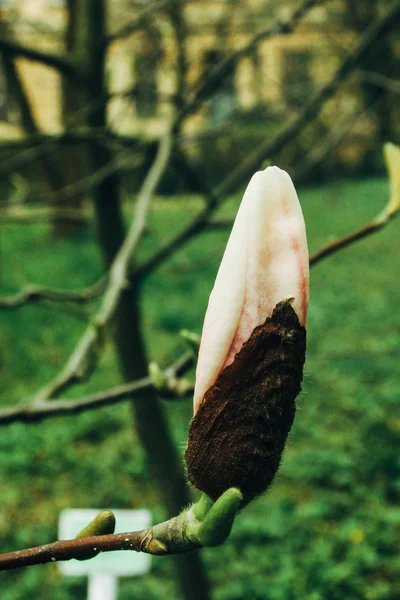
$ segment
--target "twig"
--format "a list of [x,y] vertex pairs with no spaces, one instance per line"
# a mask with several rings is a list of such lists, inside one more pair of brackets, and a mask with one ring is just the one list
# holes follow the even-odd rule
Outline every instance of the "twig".
[[368,71],[360,70],[357,74],[359,75],[361,80],[371,83],[379,87],[381,87],[391,92],[398,94],[400,93],[400,80],[396,80],[388,77],[379,73]]
[[318,165],[324,162],[327,156],[331,155],[333,151],[350,132],[361,117],[365,115],[365,110],[359,111],[353,111],[349,114],[345,114],[339,121],[323,139],[313,147],[299,166],[294,169],[291,175],[294,182],[302,180]]
[[35,134],[27,135],[21,138],[11,139],[0,139],[0,150],[8,150],[13,151],[37,146],[46,143],[62,145],[67,145],[82,142],[95,142],[100,145],[108,146],[118,140],[120,141],[124,140],[132,144],[134,138],[125,138],[121,135],[117,135],[110,131],[101,129],[79,127],[79,128],[67,130],[60,133],[51,133],[39,132]]
[[155,161],[144,182],[138,197],[135,215],[127,235],[109,271],[108,286],[102,300],[99,310],[86,330],[81,337],[65,366],[48,385],[38,391],[32,401],[34,405],[39,404],[55,396],[72,385],[87,378],[97,363],[99,351],[105,334],[105,329],[117,310],[121,296],[127,285],[131,258],[144,232],[151,198],[164,172],[170,157],[171,147],[171,136],[167,133],[161,140]]
[[[0,141],[0,150],[15,150],[22,149],[23,152],[4,161],[0,168],[0,176],[6,176],[26,166],[52,152],[59,146],[77,143],[92,142],[110,149],[115,149],[128,148],[136,150],[146,147],[147,143],[141,140],[127,136],[118,135],[113,133],[94,129],[78,129],[64,132],[60,134],[43,134],[27,136],[22,139]],[[113,170],[117,170],[121,167],[115,160]],[[81,185],[81,181],[75,183]]]
[[103,277],[91,286],[81,291],[73,291],[53,289],[40,286],[28,285],[18,293],[14,295],[4,296],[0,296],[0,308],[5,309],[17,308],[26,304],[39,302],[43,300],[50,301],[56,303],[65,302],[81,304],[91,301],[98,297],[105,290],[107,278]]
[[310,266],[313,266],[325,258],[335,253],[339,250],[346,247],[359,240],[383,228],[390,220],[385,221],[373,221],[367,225],[352,233],[326,245],[310,257]]
[[[32,422],[66,414],[77,414],[82,412],[116,404],[132,398],[146,390],[154,388],[152,380],[147,377],[136,381],[111,388],[107,390],[76,399],[58,399],[32,403],[21,402],[16,405],[0,409],[0,424],[4,425],[16,422]],[[168,379],[174,379],[184,374],[193,365],[194,359],[192,353],[186,353],[162,373]],[[162,391],[157,389],[158,394],[163,397]],[[168,392],[168,397],[172,391],[172,385]],[[187,394],[190,391],[188,387]]]
[[210,73],[205,74],[203,82],[194,93],[192,97],[179,114],[175,126],[176,128],[179,123],[191,114],[196,111],[200,104],[209,97],[242,58],[252,53],[260,43],[271,37],[291,33],[298,23],[305,15],[309,10],[326,0],[303,0],[287,20],[281,22],[278,20],[269,25],[266,29],[258,33],[242,48],[233,53],[227,58],[211,69]]
[[82,560],[86,555],[119,550],[132,550],[137,552],[144,551],[143,544],[150,531],[151,530],[147,529],[142,531],[118,534],[112,534],[68,540],[63,540],[32,548],[0,555],[0,570],[7,570],[58,561],[65,561],[73,559]]
[[229,535],[243,497],[238,488],[229,488],[214,503],[204,493],[197,503],[189,507],[175,517],[144,530],[126,533],[112,534],[115,524],[115,518],[111,511],[103,511],[72,540],[60,541],[24,550],[0,555],[0,570],[4,570],[70,559],[88,560],[101,552],[108,552],[118,550],[128,550],[158,555],[183,554],[207,546],[218,546],[225,542]]
[[60,28],[56,27],[44,22],[27,18],[23,18],[18,14],[18,20],[15,20],[15,16],[11,15],[11,19],[8,15],[3,17],[2,18],[2,23],[6,25],[8,30],[12,30],[14,35],[18,38],[18,30],[24,35],[28,29],[29,32],[50,37],[58,42],[61,34]]
[[400,211],[400,148],[388,142],[384,147],[384,151],[390,182],[390,194],[389,199],[383,211],[368,224],[356,231],[335,241],[328,244],[310,257],[310,266],[315,265],[323,259],[359,240],[373,233],[377,232],[387,225]]
[[0,51],[7,55],[16,57],[19,56],[32,61],[39,62],[55,69],[68,76],[76,77],[78,74],[78,67],[70,60],[65,56],[42,51],[19,43],[10,38],[0,37]]
[[26,199],[30,204],[51,201],[53,205],[66,201],[91,190],[100,185],[107,178],[120,170],[128,167],[132,168],[134,165],[134,161],[132,158],[132,153],[130,149],[125,149],[113,157],[110,161],[100,168],[86,176],[58,190],[33,195]]

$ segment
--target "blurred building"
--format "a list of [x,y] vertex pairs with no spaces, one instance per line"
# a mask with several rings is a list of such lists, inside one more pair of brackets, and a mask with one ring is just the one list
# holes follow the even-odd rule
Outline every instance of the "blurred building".
[[[164,130],[176,110],[176,94],[179,84],[179,36],[183,39],[187,68],[184,98],[188,98],[210,68],[232,52],[244,46],[278,17],[286,18],[299,3],[293,0],[285,2],[271,1],[268,6],[261,0],[198,0],[183,7],[184,23],[174,22],[163,13],[157,16],[148,27],[125,39],[117,40],[110,45],[107,58],[108,113],[110,126],[116,131],[137,136],[155,137]],[[198,114],[187,121],[186,132],[190,135],[200,131],[222,128],[231,121],[247,124],[262,121],[278,122],[297,112],[317,89],[330,77],[360,33],[348,27],[343,18],[343,3],[339,0],[313,9],[292,34],[275,36],[261,42],[252,53],[242,59]],[[3,21],[17,39],[44,50],[65,52],[66,4],[64,0],[0,0],[0,13]],[[18,58],[18,69],[36,120],[42,131],[54,132],[73,126],[73,122],[63,123],[61,78],[52,68]],[[321,129],[347,111],[357,112],[362,103],[357,82],[348,84],[324,107],[320,119]],[[134,18],[148,2],[144,0],[113,0],[108,3],[109,12],[108,19],[112,32],[117,32]],[[0,121],[18,125],[18,116],[3,75],[0,88]],[[369,115],[364,120],[360,117],[358,129],[364,139],[366,132],[373,132],[375,126]],[[359,161],[360,148],[353,151],[348,143],[345,149],[347,161]]]
[[[351,34],[343,34],[340,25],[324,7],[313,9],[310,15],[294,34],[276,37],[261,43],[251,57],[243,58],[212,99],[203,118],[207,118],[212,126],[222,125],[234,109],[249,110],[263,104],[273,112],[299,107],[333,70],[337,61],[336,48],[346,48],[351,41]],[[173,103],[172,98],[176,85],[176,67],[177,51],[174,32],[168,19],[159,16],[145,32],[138,32],[131,39],[116,41],[110,48],[108,60],[108,75],[109,91],[120,96],[110,100],[110,121],[123,131],[160,132],[172,111]],[[246,44],[257,32],[262,30],[278,16],[287,16],[295,2],[285,2],[285,7],[272,13],[263,9],[264,2],[255,0],[244,2],[223,2],[216,0],[190,2],[184,11],[187,25],[185,46],[188,58],[188,81],[193,87],[207,69],[218,63],[224,56]],[[0,0],[0,8],[14,30],[14,35],[23,42],[42,49],[64,51],[63,39],[66,23],[65,0]],[[61,79],[52,68],[18,58],[19,69],[36,117],[44,130],[53,131],[62,128],[60,108]],[[146,2],[135,2],[131,0],[114,0],[109,2],[110,12],[109,19],[113,31],[118,31],[141,10]],[[7,94],[3,83],[0,110],[2,121],[7,118]]]

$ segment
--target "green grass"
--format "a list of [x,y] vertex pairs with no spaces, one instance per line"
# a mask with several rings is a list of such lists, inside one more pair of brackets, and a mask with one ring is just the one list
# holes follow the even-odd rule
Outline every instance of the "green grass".
[[[304,384],[297,415],[281,469],[270,492],[250,505],[238,518],[229,541],[221,548],[203,551],[214,586],[214,600],[391,600],[400,596],[400,567],[397,554],[400,529],[400,463],[396,443],[399,435],[398,384],[400,236],[398,222],[391,223],[386,229],[317,265],[312,274],[307,359]],[[152,508],[155,520],[162,516],[130,418],[128,406],[120,405],[90,413],[26,425],[17,423],[0,429],[0,465],[1,485],[0,534],[4,551],[55,540],[59,513],[65,507]],[[151,358],[164,364],[184,350],[177,332],[184,327],[199,331],[215,273],[228,233],[213,231],[187,245],[147,281],[143,292],[144,328]],[[27,397],[58,370],[79,336],[84,324],[79,318],[42,307],[34,306],[0,313],[0,386],[2,403],[11,404]],[[2,226],[0,245],[0,285],[2,294],[16,291],[26,282],[75,288],[94,282],[101,272],[100,261],[91,231],[69,241],[52,239],[46,226]],[[324,187],[300,190],[312,251],[332,238],[357,228],[381,210],[387,196],[387,183],[381,179],[332,183]],[[28,597],[67,600],[86,597],[86,579],[60,577],[56,565],[47,565],[3,574],[1,600],[21,600]],[[166,239],[201,207],[197,198],[157,200],[141,256],[146,256],[162,239]],[[120,580],[121,600],[178,598],[170,559],[154,557],[152,573],[142,578]],[[94,378],[73,393],[105,388],[120,381],[112,348],[109,344]],[[177,445],[182,450],[191,413],[190,399],[166,406]],[[232,200],[220,211],[223,216],[233,215],[239,200]]]

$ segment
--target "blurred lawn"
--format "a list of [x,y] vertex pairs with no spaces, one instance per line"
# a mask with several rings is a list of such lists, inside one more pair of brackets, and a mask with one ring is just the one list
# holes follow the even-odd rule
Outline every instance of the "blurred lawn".
[[[400,538],[399,416],[398,406],[400,317],[399,304],[400,249],[399,222],[393,222],[384,230],[316,266],[312,275],[307,365],[298,413],[280,472],[272,491],[249,506],[238,519],[230,539],[223,548],[203,551],[214,586],[214,600],[391,600],[400,597],[400,568],[397,543]],[[152,508],[155,520],[164,517],[147,474],[145,459],[134,432],[127,404],[29,425],[17,423],[0,429],[0,464],[1,486],[0,531],[3,552],[55,540],[59,513],[65,507]],[[186,246],[146,282],[143,292],[143,319],[151,357],[163,365],[184,350],[177,333],[183,327],[200,331],[207,300],[228,233],[214,230]],[[50,308],[31,306],[1,313],[0,378],[1,402],[9,405],[28,396],[60,368],[83,328],[82,315],[66,315]],[[0,286],[2,294],[19,290],[26,282],[78,289],[96,280],[102,269],[91,231],[80,234],[70,241],[52,239],[46,226],[3,226],[0,241]],[[300,190],[312,251],[334,237],[359,227],[383,208],[388,192],[385,180],[338,182],[319,188]],[[60,577],[56,565],[46,565],[3,574],[1,600],[20,600],[30,597],[63,600],[86,598],[86,579]],[[159,241],[168,237],[201,207],[197,198],[159,199],[155,204],[142,254],[146,256]],[[151,575],[134,580],[126,579],[120,581],[120,600],[178,598],[169,558],[154,558]],[[115,384],[120,380],[111,346],[107,348],[95,378],[73,392],[79,394]],[[178,447],[183,451],[191,408],[190,399],[166,406]],[[226,203],[219,216],[234,215],[238,199]]]

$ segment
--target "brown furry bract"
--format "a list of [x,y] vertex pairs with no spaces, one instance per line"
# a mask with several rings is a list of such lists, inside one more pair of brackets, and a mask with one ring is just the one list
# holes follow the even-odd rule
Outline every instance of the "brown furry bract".
[[265,323],[255,328],[249,339],[235,357],[234,362],[223,370],[214,384],[208,390],[190,425],[188,440],[185,456],[189,480],[195,487],[208,494],[214,501],[225,491],[231,487],[239,487],[244,497],[243,506],[269,487],[278,469],[286,440],[295,416],[295,400],[300,391],[305,357],[306,341],[306,330],[300,324],[289,300],[277,304],[271,317],[266,319]]

